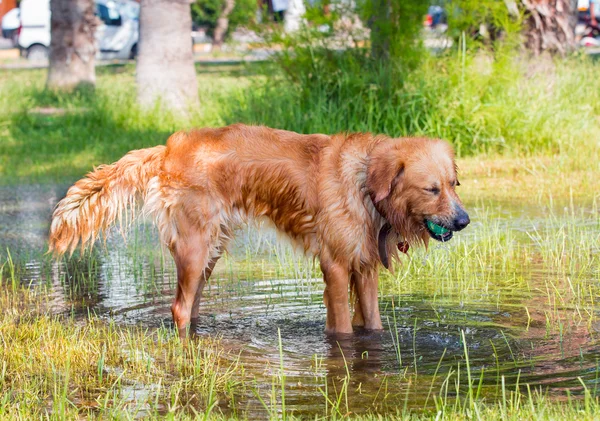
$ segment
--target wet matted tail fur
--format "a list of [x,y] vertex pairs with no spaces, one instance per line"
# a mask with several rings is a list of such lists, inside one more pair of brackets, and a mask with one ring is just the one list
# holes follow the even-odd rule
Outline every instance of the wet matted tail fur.
[[100,166],[72,186],[64,197],[57,205],[53,214],[49,237],[49,251],[55,255],[60,256],[67,252],[71,255],[80,243],[82,251],[88,246],[92,246],[98,234],[110,227],[116,221],[133,215],[137,200],[144,200],[150,180],[159,174],[166,150],[166,146],[158,146],[151,148],[131,151],[114,164]]

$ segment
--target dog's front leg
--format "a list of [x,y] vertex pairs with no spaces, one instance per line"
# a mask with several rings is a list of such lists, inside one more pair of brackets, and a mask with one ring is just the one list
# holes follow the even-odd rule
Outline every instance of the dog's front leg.
[[332,260],[328,257],[328,253],[322,253],[320,260],[321,268],[324,275],[325,286],[324,297],[324,302],[327,309],[326,327],[325,332],[331,334],[347,334],[353,332],[350,317],[349,300],[349,272],[347,264],[336,262]]
[[378,275],[376,270],[372,270],[364,273],[353,272],[352,278],[356,296],[355,301],[355,307],[354,316],[352,322],[353,326],[359,326],[371,330],[383,330],[380,316],[378,302]]

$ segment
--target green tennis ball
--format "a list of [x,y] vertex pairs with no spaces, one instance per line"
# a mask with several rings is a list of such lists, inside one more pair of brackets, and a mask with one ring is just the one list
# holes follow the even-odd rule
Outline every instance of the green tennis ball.
[[426,222],[428,227],[430,231],[437,235],[442,235],[448,232],[449,230],[428,220]]

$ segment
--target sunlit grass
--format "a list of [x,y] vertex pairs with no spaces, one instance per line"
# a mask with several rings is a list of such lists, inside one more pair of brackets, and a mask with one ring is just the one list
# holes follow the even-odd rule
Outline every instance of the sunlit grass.
[[[447,137],[461,149],[461,154],[483,153],[458,159],[462,195],[473,223],[448,244],[431,243],[429,250],[414,247],[396,266],[395,273],[381,272],[380,295],[384,324],[393,343],[396,362],[391,372],[358,373],[349,366],[357,362],[339,346],[343,368],[333,372],[322,354],[307,355],[320,396],[313,400],[315,419],[591,419],[600,419],[598,369],[586,345],[568,339],[596,340],[600,291],[600,194],[597,189],[600,170],[596,97],[585,93],[597,84],[597,65],[578,59],[545,67],[544,72],[518,62],[490,64],[489,57],[469,57],[462,70],[451,57],[426,69],[427,89],[419,91],[418,80],[412,80],[413,108],[386,108],[375,100],[356,105],[371,113],[372,120],[349,119],[342,102],[337,109],[323,97],[298,103],[295,90],[267,84],[263,75],[252,68],[199,67],[201,107],[191,120],[183,122],[158,112],[143,113],[136,109],[133,68],[119,67],[100,70],[97,94],[63,97],[43,92],[44,71],[0,72],[0,184],[74,180],[97,164],[114,161],[128,150],[163,143],[172,131],[195,125],[222,125],[238,119],[304,131],[323,131],[389,129],[389,134],[417,133]],[[157,232],[146,223],[132,226],[126,243],[114,232],[91,253],[54,263],[43,249],[0,248],[0,419],[147,419],[256,418],[236,405],[238,397],[254,396],[264,419],[296,419],[286,401],[306,385],[291,384],[284,339],[272,337],[270,344],[279,358],[245,366],[239,347],[231,350],[217,337],[206,335],[182,345],[169,325],[153,328],[116,322],[120,308],[107,308],[95,316],[95,299],[113,286],[137,305],[141,297],[167,309],[177,280],[169,253],[157,245]],[[252,296],[253,311],[271,313],[291,303],[323,312],[319,264],[294,252],[271,236],[251,229],[220,262],[208,286],[204,308],[221,315],[240,305],[234,298]],[[532,387],[520,373],[537,365],[534,352],[514,346],[523,337],[531,342],[545,338],[552,349],[541,357],[580,364],[582,377],[558,393]],[[435,360],[420,360],[425,351],[416,339],[436,329],[451,336],[453,349],[441,347]],[[354,415],[352,401],[373,385],[378,389],[370,409],[387,415]],[[497,332],[498,337],[473,343],[479,329]],[[418,97],[436,106],[428,112],[419,106]],[[470,75],[471,84],[460,86],[463,69]],[[475,357],[477,347],[485,349],[485,357]]]
[[[264,402],[266,412],[272,420],[280,416],[285,396],[285,368],[273,369],[271,390],[258,389],[253,376],[233,355],[221,360],[224,352],[219,342],[207,337],[183,347],[170,328],[149,329],[122,326],[93,317],[55,316],[51,310],[51,298],[45,295],[53,286],[22,290],[20,278],[28,271],[6,254],[0,291],[0,304],[3,311],[0,327],[0,342],[10,345],[0,348],[1,381],[0,414],[32,419],[51,413],[60,420],[90,414],[123,418],[136,414],[155,419],[169,413],[176,419],[188,419],[211,408],[215,415],[221,413],[215,402],[224,403],[237,393],[251,393]],[[435,316],[437,309],[451,306],[514,308],[519,330],[535,329],[552,336],[567,335],[571,329],[591,329],[597,318],[599,232],[598,209],[593,207],[541,211],[539,217],[523,218],[515,225],[498,210],[480,207],[472,211],[473,226],[446,245],[432,245],[428,251],[416,249],[403,258],[394,275],[383,271],[381,289],[384,320],[389,331],[421,331],[421,324],[442,317],[445,323],[466,324],[464,328],[478,326],[474,321],[447,319],[448,315]],[[465,358],[457,365],[445,360],[439,372],[419,362],[417,349],[404,339],[398,349],[399,374],[379,380],[384,391],[381,407],[395,407],[399,415],[385,415],[383,419],[428,419],[443,414],[446,419],[474,418],[479,419],[559,419],[564,416],[593,419],[599,414],[598,402],[591,390],[594,381],[585,380],[582,394],[567,402],[557,402],[543,391],[527,389],[525,382],[516,388],[514,377],[481,388],[481,379],[496,376],[494,368],[472,368],[469,382]],[[100,242],[95,253],[61,268],[48,262],[43,264],[42,278],[69,279],[67,290],[75,301],[93,290],[99,277],[108,282],[122,282],[121,277],[150,292],[167,276],[174,285],[173,264],[155,242],[156,232],[138,227],[130,231],[130,241],[115,254],[115,239],[109,241],[107,250]],[[321,277],[317,267],[267,235],[250,232],[250,243],[242,242],[218,266],[210,286],[220,291],[218,300],[227,306],[228,297],[247,294],[249,285],[256,280],[296,279],[296,289],[311,288],[310,302],[320,302],[321,283],[302,284],[302,280]],[[356,385],[348,369],[344,376],[327,380],[322,388],[323,399],[313,404],[329,419],[347,416]],[[426,297],[433,311],[415,318],[388,307],[414,297]],[[275,283],[273,292],[264,296],[274,308],[296,298],[280,293]],[[532,363],[515,356],[498,364],[499,373]],[[427,406],[424,413],[414,411],[415,401]],[[131,399],[131,390],[142,390],[140,398]],[[552,276],[531,276],[536,270]],[[400,396],[390,391],[399,388],[404,391]],[[503,352],[513,352],[508,341]],[[102,262],[111,259],[111,271]],[[428,404],[422,402],[424,392],[428,397]]]
[[190,119],[177,118],[159,109],[143,111],[137,105],[136,98],[134,66],[119,66],[99,68],[98,81],[95,93],[84,91],[66,95],[44,91],[46,70],[16,71],[0,70],[0,182],[42,182],[70,180],[83,175],[99,164],[114,161],[130,150],[164,144],[169,135],[178,130],[195,127],[224,125],[223,107],[233,93],[245,90],[251,79],[261,79],[253,74],[260,65],[255,66],[254,70],[239,65],[229,66],[198,65],[200,108],[193,110]]
[[[253,390],[263,403],[267,419],[299,419],[292,413],[284,412],[287,392],[285,355],[280,352],[280,367],[272,374],[273,384],[270,391],[260,391],[244,374],[243,367],[236,363],[222,362],[218,343],[210,339],[196,339],[183,345],[169,330],[128,329],[90,318],[83,325],[76,319],[53,316],[45,311],[45,297],[23,290],[10,292],[0,287],[0,300],[3,310],[0,323],[0,416],[7,419],[72,419],[82,417],[120,419],[140,418],[147,419],[233,419],[255,419],[242,413],[232,417],[222,413],[223,404],[237,392],[246,389]],[[423,412],[407,411],[407,404],[412,405],[409,388],[404,398],[388,403],[397,408],[386,415],[354,415],[349,411],[348,401],[354,393],[350,371],[322,387],[323,399],[313,404],[324,411],[314,419],[396,420],[445,419],[530,419],[557,420],[569,418],[595,420],[600,414],[600,405],[594,391],[582,382],[583,395],[558,402],[542,391],[523,384],[509,387],[502,375],[498,387],[499,400],[495,401],[480,395],[482,377],[471,370],[464,332],[464,362],[444,373],[434,372],[427,397],[434,406]],[[397,381],[408,383],[417,382],[417,373],[405,372]],[[393,387],[392,380],[383,378],[382,387]]]
[[[571,58],[563,62],[546,60],[533,62],[519,57],[493,57],[487,52],[425,59],[421,67],[406,78],[401,86],[385,87],[385,74],[361,75],[351,73],[352,67],[340,68],[341,78],[314,73],[311,86],[300,86],[279,77],[282,70],[271,64],[219,66],[198,65],[200,107],[185,121],[158,110],[143,111],[136,105],[134,66],[113,66],[99,69],[96,93],[80,92],[71,96],[44,92],[45,70],[17,71],[0,70],[0,175],[2,183],[27,182],[70,181],[83,175],[95,165],[115,161],[129,150],[163,144],[172,132],[190,127],[219,126],[236,122],[265,125],[307,133],[321,132],[368,131],[396,136],[422,135],[446,138],[454,144],[460,157],[484,153],[489,159],[461,160],[461,168],[476,179],[483,174],[494,177],[487,187],[478,189],[482,196],[492,198],[495,192],[510,193],[516,198],[563,196],[571,189],[577,194],[594,191],[594,175],[599,172],[600,161],[588,158],[600,154],[598,111],[600,107],[597,97],[588,93],[598,89],[597,64],[585,58]],[[569,183],[549,184],[546,176],[567,173]]]
[[222,398],[239,382],[236,378],[241,371],[234,359],[223,359],[224,352],[216,339],[204,338],[182,344],[172,330],[166,328],[147,330],[140,328],[125,328],[101,321],[92,316],[83,322],[66,316],[56,316],[48,311],[43,289],[35,291],[22,290],[10,291],[0,284],[0,344],[0,417],[4,419],[15,418],[29,419],[51,417],[55,419],[70,419],[85,414],[112,417],[163,414],[193,405],[212,410],[217,394]]

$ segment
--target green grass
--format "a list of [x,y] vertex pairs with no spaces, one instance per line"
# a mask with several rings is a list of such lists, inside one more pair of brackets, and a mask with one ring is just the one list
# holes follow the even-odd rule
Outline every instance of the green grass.
[[73,180],[99,164],[115,161],[129,150],[163,144],[172,132],[195,126],[217,126],[238,122],[260,124],[307,133],[321,132],[368,131],[396,136],[419,135],[442,137],[454,143],[459,156],[479,154],[517,158],[545,155],[560,157],[561,169],[585,170],[599,164],[588,160],[589,154],[600,151],[595,135],[600,129],[598,97],[589,93],[600,90],[597,64],[584,57],[576,57],[563,61],[540,60],[535,62],[513,56],[492,57],[490,53],[478,52],[425,58],[417,70],[404,77],[401,83],[392,83],[388,70],[361,71],[360,63],[351,58],[336,58],[334,71],[316,61],[295,72],[305,79],[291,78],[275,64],[216,66],[198,65],[200,107],[184,122],[157,110],[141,111],[136,104],[134,69],[131,65],[99,68],[97,91],[63,95],[43,91],[46,70],[16,71],[0,70],[0,179],[2,183],[25,181],[39,182]]
[[425,57],[417,69],[407,74],[394,71],[393,65],[375,66],[352,52],[341,53],[323,52],[316,48],[295,49],[297,55],[283,60],[281,77],[270,78],[251,91],[239,94],[243,107],[237,106],[230,111],[235,120],[253,121],[306,133],[319,132],[366,131],[396,136],[419,135],[445,138],[454,143],[459,156],[498,152],[512,157],[541,153],[569,153],[587,143],[594,143],[594,135],[600,129],[597,117],[600,106],[598,97],[588,93],[600,89],[600,84],[595,76],[598,66],[586,57],[572,58],[565,61],[553,61],[547,58],[533,60],[500,51],[493,54],[483,50],[476,53],[461,51],[438,57]]
[[[236,385],[237,363],[224,359],[218,341],[209,338],[182,344],[170,329],[147,330],[140,328],[127,329],[111,323],[103,323],[90,315],[83,326],[72,318],[55,316],[46,308],[47,303],[41,291],[36,294],[26,290],[8,291],[0,284],[0,302],[3,310],[0,316],[0,369],[0,419],[40,419],[48,416],[52,419],[73,419],[85,414],[100,418],[121,418],[147,414],[158,416],[188,405],[192,402],[203,402],[201,406],[211,409],[211,397],[218,392],[225,393]],[[125,400],[134,390],[146,398],[137,401]]]
[[239,66],[219,67],[207,65],[199,66],[199,93],[202,106],[192,114],[191,121],[184,121],[157,110],[142,112],[136,104],[134,66],[128,65],[98,68],[98,86],[95,93],[85,92],[65,95],[44,91],[46,70],[37,70],[16,72],[0,70],[0,177],[3,183],[19,181],[41,182],[71,180],[84,174],[99,164],[114,161],[130,150],[163,144],[172,132],[195,126],[216,126],[225,124],[222,118],[222,104],[232,90],[243,90],[254,73],[254,69],[245,69]]
[[[426,58],[419,70],[402,81],[402,90],[385,91],[388,76],[356,73],[351,60],[335,74],[321,77],[317,72],[306,86],[288,80],[277,66],[198,66],[201,106],[186,122],[156,111],[142,112],[136,107],[133,69],[130,65],[99,69],[97,92],[63,96],[43,91],[45,71],[0,71],[0,184],[71,182],[98,164],[114,161],[129,150],[163,143],[172,131],[192,126],[219,125],[240,121],[265,124],[304,132],[366,130],[394,135],[421,134],[449,138],[459,150],[460,192],[474,223],[447,246],[433,244],[430,250],[411,250],[393,274],[382,272],[380,292],[384,323],[390,331],[396,360],[393,375],[354,369],[362,357],[347,355],[340,346],[342,368],[336,371],[326,355],[308,355],[320,396],[312,402],[317,419],[481,419],[522,420],[599,419],[598,368],[589,367],[595,352],[576,340],[597,337],[600,288],[600,225],[597,181],[600,177],[599,104],[593,92],[598,90],[598,65],[578,56],[563,62],[532,63],[521,58],[501,57],[495,62],[485,53]],[[172,329],[133,327],[89,314],[104,285],[120,282],[133,284],[128,293],[160,298],[167,284],[172,289],[175,277],[170,257],[156,246],[156,231],[136,225],[124,245],[112,236],[105,248],[100,242],[92,253],[56,264],[40,250],[0,249],[0,419],[223,419],[254,418],[236,407],[239,397],[253,396],[269,419],[296,419],[287,401],[308,386],[295,384],[282,333],[270,343],[277,361],[248,361],[225,341],[208,335],[181,345]],[[314,305],[321,302],[322,284],[309,281],[320,276],[317,266],[252,230],[251,242],[240,246],[219,262],[209,289],[219,292],[205,303],[219,314],[227,311],[237,297],[251,296],[267,313],[289,304]],[[540,362],[520,345],[542,337],[560,353],[541,357],[587,368],[559,394],[530,386],[531,377],[520,376]],[[439,325],[456,330],[457,348],[441,348],[435,359],[422,358],[427,351],[417,340]],[[378,385],[372,409],[385,415],[354,415],[353,404],[372,385]],[[498,337],[481,341],[467,330],[496,331]],[[494,312],[510,314],[510,321],[481,317]],[[58,305],[54,294],[59,290],[65,295]],[[287,279],[299,281],[293,286],[278,282]],[[264,281],[267,286],[253,287],[255,280]]]
[[[581,373],[581,383],[569,384],[573,394],[554,395],[529,385],[529,379],[519,373],[537,362],[515,347],[514,335],[542,337],[569,345],[572,337],[593,337],[598,320],[600,225],[597,207],[575,207],[553,212],[539,203],[539,214],[513,224],[502,214],[516,209],[478,207],[472,211],[474,226],[454,239],[447,249],[436,245],[428,252],[411,249],[411,259],[404,257],[395,274],[382,273],[381,300],[384,322],[391,332],[411,332],[412,339],[396,337],[398,373],[377,378],[378,372],[355,381],[361,372],[350,368],[341,348],[345,367],[321,386],[322,399],[312,402],[319,417],[334,419],[349,417],[358,387],[367,388],[379,383],[381,417],[355,416],[351,419],[435,419],[441,411],[444,419],[597,419],[600,410],[593,372]],[[167,275],[174,282],[173,264],[155,245],[156,232],[134,228],[125,247],[111,240],[107,251],[100,245],[93,254],[72,261],[56,275],[49,257],[28,257],[43,262],[39,280],[48,282],[29,290],[20,286],[27,273],[26,264],[6,255],[0,283],[0,343],[9,345],[0,348],[0,415],[30,419],[48,416],[61,420],[82,417],[127,419],[137,415],[149,418],[191,419],[208,411],[215,418],[254,418],[249,414],[228,412],[227,402],[234,406],[238,395],[251,394],[263,403],[266,416],[279,420],[287,398],[297,393],[287,374],[288,368],[281,337],[272,339],[280,362],[237,359],[238,349],[227,350],[218,339],[206,336],[181,346],[173,329],[128,327],[91,316],[57,316],[52,308],[53,278],[61,279],[70,295],[66,304],[86,310],[82,297],[95,296],[98,282],[131,282],[151,294],[160,294],[162,279]],[[256,249],[256,238],[218,264],[210,286],[220,293],[206,300],[207,309],[227,309],[233,298],[261,294],[245,281],[312,278],[321,276],[316,268],[269,238],[260,238],[261,248]],[[421,361],[422,348],[413,341],[431,323],[460,327],[460,350],[440,349],[439,364]],[[504,339],[487,345],[491,354],[484,360],[474,358],[468,345],[478,337],[465,334],[465,329],[502,329]],[[479,311],[510,311],[512,322],[503,326],[477,320]],[[298,300],[280,293],[275,283],[272,291],[264,296],[273,312]],[[315,359],[315,379],[324,379],[318,354],[304,358]],[[306,304],[320,301],[321,288],[316,289]],[[131,389],[143,391],[140,398],[130,401]],[[108,260],[117,270],[103,271]],[[286,412],[286,419],[295,419],[294,412]],[[406,313],[406,307],[416,307],[418,311]],[[106,254],[115,247],[121,252]],[[564,358],[578,357],[569,353]]]
[[[0,320],[0,379],[0,416],[4,419],[129,419],[133,418],[154,419],[254,419],[243,414],[225,415],[219,407],[233,398],[234,393],[253,386],[236,359],[221,360],[223,353],[214,339],[197,339],[182,345],[174,333],[166,329],[146,330],[138,328],[125,328],[90,317],[83,326],[76,320],[52,315],[46,308],[45,297],[26,291],[9,291],[0,287],[0,300],[3,310]],[[503,376],[500,381],[499,400],[482,399],[479,395],[480,380],[472,377],[463,331],[466,364],[432,379],[429,396],[434,408],[424,412],[406,411],[409,394],[401,401],[391,402],[398,408],[383,416],[353,415],[348,412],[348,401],[356,391],[351,389],[349,370],[339,381],[335,393],[324,387],[324,402],[313,402],[323,408],[323,413],[315,419],[398,420],[414,420],[437,419],[526,420],[597,419],[600,415],[600,404],[593,391],[584,384],[582,397],[556,401],[543,392],[526,386],[524,390],[507,387]],[[281,366],[273,375],[273,388],[267,396],[255,390],[266,408],[266,416],[271,419],[298,419],[293,413],[285,412],[286,370],[284,358],[281,353]],[[137,398],[132,401],[132,393],[137,393]]]

